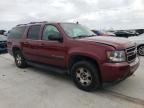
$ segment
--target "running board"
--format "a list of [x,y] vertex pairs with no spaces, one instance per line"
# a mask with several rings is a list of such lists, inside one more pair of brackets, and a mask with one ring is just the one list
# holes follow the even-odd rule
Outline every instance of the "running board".
[[45,69],[43,70],[48,70],[54,72],[56,72],[62,74],[68,74],[69,73],[68,70],[67,70],[63,68],[56,67],[44,64],[37,63],[29,61],[27,61],[27,64],[35,67]]

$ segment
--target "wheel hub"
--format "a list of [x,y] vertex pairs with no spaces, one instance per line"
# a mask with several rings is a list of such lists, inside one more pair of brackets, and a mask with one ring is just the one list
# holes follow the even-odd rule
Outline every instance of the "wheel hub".
[[85,73],[81,73],[80,75],[83,80],[86,80],[87,79],[87,75]]
[[80,68],[78,69],[77,69],[76,73],[76,77],[80,84],[84,85],[82,86],[87,86],[91,84],[92,82],[92,76],[89,70],[85,68]]

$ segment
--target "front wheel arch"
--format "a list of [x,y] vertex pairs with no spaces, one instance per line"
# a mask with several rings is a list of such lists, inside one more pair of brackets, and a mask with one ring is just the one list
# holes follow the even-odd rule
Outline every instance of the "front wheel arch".
[[[102,84],[102,78],[99,64],[98,64],[97,60],[96,60],[91,57],[86,56],[82,55],[72,55],[69,60],[69,64],[68,62],[69,66],[68,64],[69,70],[71,70],[72,66],[76,63],[80,61],[88,61],[92,63],[97,67],[98,71],[99,79]],[[71,75],[71,71],[69,71],[70,73]]]

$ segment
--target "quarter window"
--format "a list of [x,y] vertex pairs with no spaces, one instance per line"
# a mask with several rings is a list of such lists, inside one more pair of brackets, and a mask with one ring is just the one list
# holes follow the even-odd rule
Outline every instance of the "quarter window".
[[27,27],[23,26],[21,27],[16,27],[11,30],[10,31],[8,35],[9,38],[14,38],[18,39],[22,37],[25,31],[25,28]]

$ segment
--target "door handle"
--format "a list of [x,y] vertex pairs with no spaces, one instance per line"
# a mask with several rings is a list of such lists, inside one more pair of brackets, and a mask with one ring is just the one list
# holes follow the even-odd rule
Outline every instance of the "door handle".
[[46,44],[42,43],[41,42],[41,46],[46,46]]

